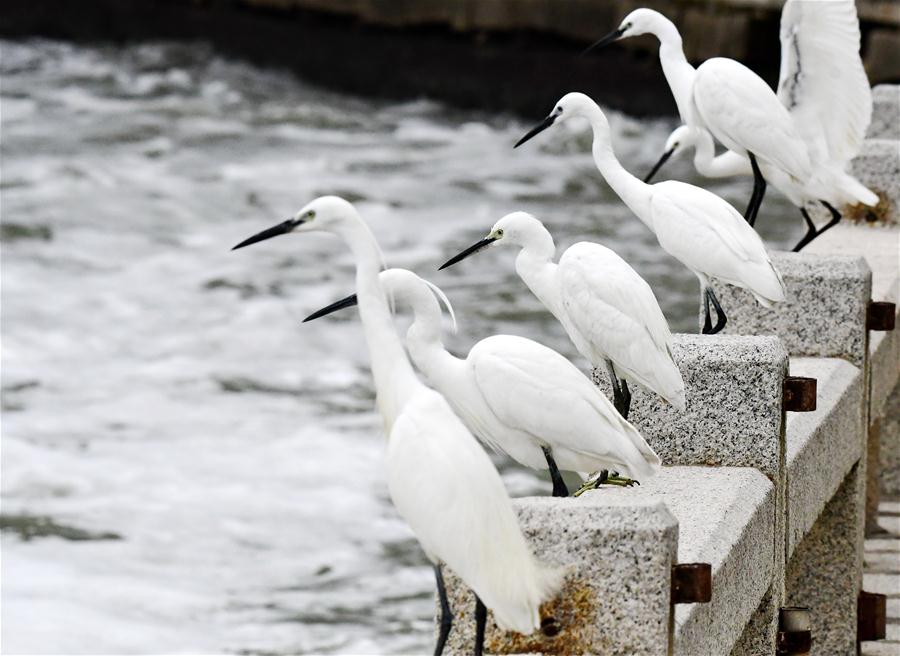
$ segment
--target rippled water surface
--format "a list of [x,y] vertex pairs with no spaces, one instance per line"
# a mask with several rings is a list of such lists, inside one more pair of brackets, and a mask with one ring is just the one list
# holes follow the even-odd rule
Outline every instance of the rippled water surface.
[[[566,125],[513,152],[511,146],[530,124],[507,116],[462,113],[431,102],[388,104],[323,92],[284,74],[226,60],[198,43],[86,48],[42,41],[2,43],[2,140],[3,538],[2,638],[5,652],[423,653],[431,650],[432,574],[410,532],[389,504],[383,474],[383,441],[372,405],[372,387],[356,313],[302,326],[302,316],[352,291],[352,261],[342,244],[326,235],[283,238],[232,254],[234,243],[285,218],[316,195],[333,192],[354,201],[380,240],[390,265],[410,267],[445,288],[460,315],[460,331],[448,341],[459,353],[492,332],[528,335],[575,356],[561,330],[513,274],[513,253],[498,248],[439,274],[435,265],[480,237],[505,212],[523,208],[544,219],[563,247],[586,237],[612,246],[650,281],[675,330],[695,330],[697,287],[692,275],[663,253],[645,227],[614,197],[593,167],[584,126]],[[627,167],[641,174],[651,165],[673,121],[640,122],[612,113],[616,150]],[[789,211],[772,192],[759,222],[771,245],[781,247],[800,233],[800,220],[779,223],[773,216]],[[550,485],[540,476],[497,458],[512,494],[547,494]],[[749,179],[709,185],[742,210],[751,190]],[[669,166],[669,173],[693,181],[686,162]]]

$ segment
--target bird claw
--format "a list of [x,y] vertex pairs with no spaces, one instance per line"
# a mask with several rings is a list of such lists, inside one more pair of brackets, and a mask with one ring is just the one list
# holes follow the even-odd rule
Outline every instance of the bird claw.
[[604,483],[612,485],[616,485],[624,487],[628,487],[639,486],[640,482],[636,480],[624,477],[614,476],[609,476]]
[[587,491],[597,489],[604,484],[614,485],[622,487],[632,487],[636,485],[640,485],[639,481],[619,476],[618,472],[612,472],[607,476],[604,471],[598,475],[587,479],[579,489],[572,494],[573,497],[577,497]]

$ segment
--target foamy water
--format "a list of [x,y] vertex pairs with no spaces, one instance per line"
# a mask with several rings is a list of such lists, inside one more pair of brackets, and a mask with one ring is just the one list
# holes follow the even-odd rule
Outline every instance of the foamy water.
[[[372,226],[391,265],[411,268],[443,287],[459,312],[460,332],[447,340],[458,353],[494,332],[525,334],[575,358],[573,346],[514,274],[512,251],[496,249],[438,274],[437,265],[482,236],[502,214],[524,208],[546,221],[562,248],[580,239],[599,240],[617,251],[650,281],[674,329],[696,331],[696,280],[658,247],[653,237],[612,194],[592,165],[587,132],[576,124],[552,131],[513,152],[512,144],[531,125],[511,117],[459,112],[427,101],[391,105],[323,92],[284,74],[227,61],[200,44],[156,44],[121,48],[6,41],[2,47],[2,458],[2,640],[5,653],[426,653],[432,649],[433,574],[410,532],[390,505],[383,476],[383,440],[372,404],[372,385],[355,312],[301,326],[304,315],[353,291],[352,260],[339,240],[325,236],[286,237],[232,253],[232,244],[289,216],[314,196],[332,192],[353,201]],[[641,174],[650,167],[675,121],[644,122],[611,113],[617,153],[628,168]],[[772,192],[758,222],[773,248],[795,241],[802,224]],[[547,480],[497,457],[512,495],[548,494]],[[743,209],[751,189],[749,179],[707,185]],[[671,175],[697,182],[685,161],[667,166]]]

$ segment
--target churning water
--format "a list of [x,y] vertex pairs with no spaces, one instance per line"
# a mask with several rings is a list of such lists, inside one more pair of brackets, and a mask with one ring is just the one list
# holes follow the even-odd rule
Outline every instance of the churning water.
[[[530,123],[506,116],[463,113],[426,101],[392,104],[337,95],[307,86],[291,76],[223,59],[201,44],[88,47],[35,41],[2,43],[2,240],[3,437],[2,638],[5,652],[82,653],[421,653],[431,651],[432,574],[414,539],[389,502],[383,477],[383,442],[372,402],[372,387],[356,312],[301,326],[304,315],[353,291],[352,261],[341,243],[326,236],[286,237],[232,253],[232,244],[287,217],[316,195],[334,192],[354,202],[373,227],[391,265],[411,268],[445,288],[459,313],[461,330],[448,341],[459,353],[492,333],[507,332],[536,338],[574,358],[568,339],[513,273],[513,252],[498,248],[439,274],[435,266],[480,237],[504,213],[523,208],[545,220],[562,248],[582,238],[600,241],[615,249],[650,281],[674,330],[696,331],[697,283],[610,192],[591,163],[587,130],[567,124],[514,151],[512,145]],[[615,147],[626,167],[641,174],[652,164],[675,121],[639,121],[612,113]],[[802,231],[796,216],[771,192],[759,222],[772,247],[783,247]],[[512,495],[550,493],[545,479],[497,458]],[[743,209],[750,192],[750,180],[704,183]],[[692,180],[687,161],[669,164],[668,173]]]

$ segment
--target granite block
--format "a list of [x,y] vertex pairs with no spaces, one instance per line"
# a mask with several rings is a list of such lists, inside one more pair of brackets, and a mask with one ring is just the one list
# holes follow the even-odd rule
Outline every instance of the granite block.
[[900,85],[888,84],[876,85],[872,90],[872,96],[873,104],[871,121],[866,134],[868,139],[887,139],[900,140]]
[[871,271],[863,258],[858,256],[824,256],[815,254],[774,252],[771,258],[782,275],[788,291],[787,300],[769,309],[758,304],[748,291],[719,282],[713,282],[713,288],[729,318],[723,333],[733,335],[778,335],[792,356],[841,357],[860,367],[865,362],[867,344],[866,311],[871,295]]
[[813,526],[849,472],[865,455],[864,377],[862,371],[845,361],[837,359],[799,358],[790,360],[791,375],[815,377],[818,381],[817,410],[806,413],[789,413],[786,420],[787,500],[787,555],[789,559],[797,546]]
[[[528,636],[499,630],[489,611],[484,650],[489,654],[546,653],[631,655],[668,655],[672,620],[670,600],[671,568],[675,562],[678,539],[678,523],[657,495],[634,494],[632,490],[606,489],[579,498],[534,497],[514,501],[523,532],[538,558],[550,564],[568,568],[566,584],[559,596],[541,607],[542,618],[553,617],[560,631],[549,637],[538,631]],[[444,654],[471,654],[474,643],[474,596],[451,571],[445,569],[445,580],[454,621]]]
[[[714,465],[758,468],[773,481],[777,478],[782,464],[782,389],[788,366],[788,356],[781,342],[776,337],[677,335],[673,339],[673,355],[685,381],[687,407],[685,412],[679,412],[655,394],[637,385],[632,385],[632,404],[629,418],[651,445],[666,465]],[[611,390],[606,370],[594,369],[593,379],[607,393]]]
[[745,626],[737,644],[730,650],[730,656],[771,656],[776,653],[777,637],[779,626],[779,610],[784,605],[783,576],[782,570],[782,580],[772,585],[765,595],[751,618],[750,622]]
[[678,562],[709,562],[712,567],[712,597],[709,603],[676,605],[675,612],[674,654],[686,656],[701,654],[726,653],[736,643],[770,585],[784,575],[780,549],[776,549],[775,523],[776,487],[757,470],[749,468],[666,467],[661,474],[643,485],[650,494],[659,494],[679,523]]
[[879,458],[879,478],[882,494],[889,496],[900,496],[900,383],[889,397],[885,406],[883,418],[879,422],[880,449]]
[[[895,426],[888,417],[888,399],[900,380],[900,329],[888,332],[875,331],[869,332],[869,431],[867,467],[867,524],[875,529],[875,513],[881,493],[900,494],[900,439],[890,427]],[[842,223],[810,244],[806,252],[828,254],[862,254],[872,270],[872,300],[895,302],[900,308],[900,229],[896,226],[878,226]]]
[[853,467],[810,531],[798,546],[788,564],[786,577],[787,601],[788,605],[807,606],[811,609],[813,645],[811,653],[815,656],[855,656],[857,652],[857,595],[862,586],[863,546],[863,509],[861,504],[865,485],[865,473],[861,462]]

